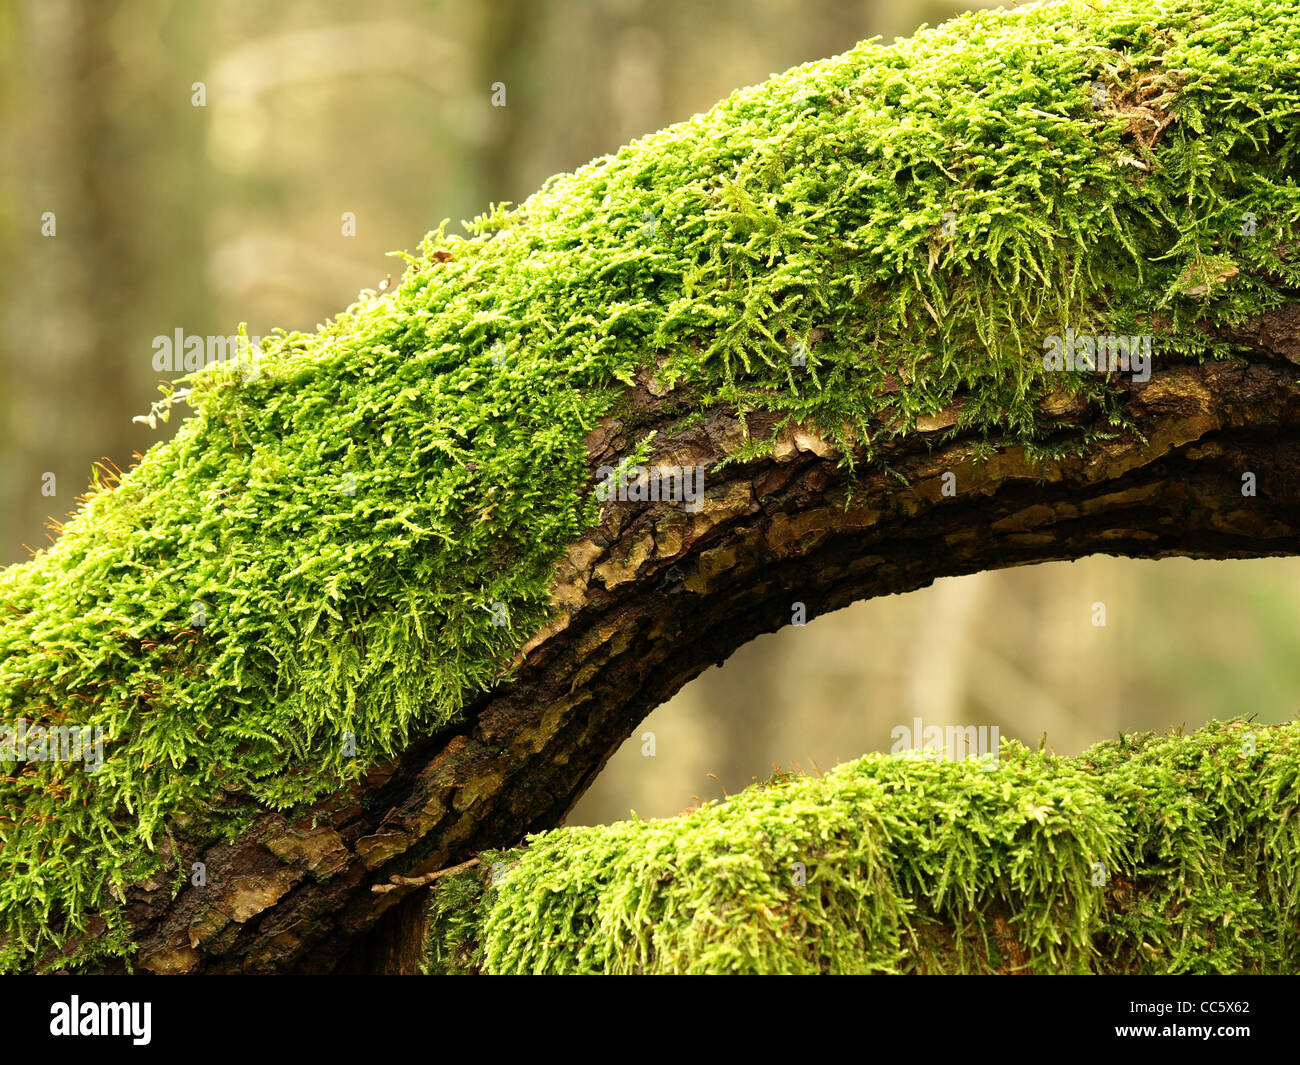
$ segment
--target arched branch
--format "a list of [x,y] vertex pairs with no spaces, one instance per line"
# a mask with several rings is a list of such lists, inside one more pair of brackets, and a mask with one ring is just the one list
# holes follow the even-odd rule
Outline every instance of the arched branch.
[[[1132,557],[1241,558],[1293,554],[1300,539],[1300,309],[1291,305],[1239,332],[1254,353],[1243,361],[1161,365],[1146,384],[1130,383],[1125,409],[1148,444],[1127,433],[1090,455],[1049,464],[1032,464],[1018,444],[976,461],[977,441],[945,431],[942,418],[887,448],[888,469],[850,474],[817,434],[792,430],[770,458],[728,466],[709,477],[702,510],[613,500],[603,508],[601,524],[573,545],[552,589],[564,612],[520,653],[515,681],[479,699],[462,726],[430,739],[293,824],[269,815],[236,843],[203,851],[211,880],[232,886],[223,893],[133,889],[132,910],[143,928],[138,965],[152,971],[322,971],[335,967],[412,970],[418,959],[422,888],[409,882],[558,823],[645,714],[745,642],[790,623],[796,600],[812,618],[864,598],[914,590],[946,576],[1102,553]],[[736,446],[742,427],[721,411],[703,424],[667,436],[657,458],[714,469]],[[639,388],[622,419],[608,423],[590,437],[592,471],[622,454],[630,431],[672,419],[670,399]],[[1089,411],[1065,407],[1048,415],[1062,438],[1094,428]],[[1255,474],[1257,495],[1242,495],[1246,473]],[[955,495],[943,494],[948,473],[955,475]]]
[[[208,370],[189,381],[197,415],[113,489],[96,494],[49,553],[0,575],[0,708],[119,725],[102,778],[31,765],[1,780],[0,959],[5,966],[185,972],[408,971],[415,965],[427,877],[558,823],[643,715],[755,635],[871,597],[918,589],[943,576],[1087,555],[1249,557],[1294,553],[1300,526],[1300,273],[1293,242],[1299,17],[1254,4],[1103,0],[973,15],[889,49],[870,44],[738,94],[712,111],[549,184],[516,211],[494,210],[466,241],[433,233],[396,289],[368,296],[312,336],[278,336],[257,374]],[[1105,333],[1155,335],[1153,373],[1059,374],[1041,358],[1045,337],[1105,323]],[[649,466],[704,470],[701,504],[627,497],[589,506],[600,476],[647,446]],[[514,623],[494,629],[482,613],[490,591],[513,597]],[[366,758],[347,763],[336,741],[364,731]],[[176,620],[213,596],[214,623]]]

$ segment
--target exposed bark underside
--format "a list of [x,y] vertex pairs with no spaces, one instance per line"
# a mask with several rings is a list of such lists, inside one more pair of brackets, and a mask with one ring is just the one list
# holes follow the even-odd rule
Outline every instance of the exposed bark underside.
[[[739,421],[723,411],[685,431],[672,432],[679,400],[639,387],[620,420],[607,422],[588,439],[592,468],[615,463],[650,424],[670,430],[653,462],[706,466],[708,500],[697,515],[667,503],[605,503],[601,525],[572,547],[553,587],[560,619],[525,645],[512,682],[480,697],[458,724],[424,741],[294,823],[270,812],[234,845],[186,839],[174,861],[207,863],[207,887],[173,892],[159,880],[128,892],[140,969],[156,972],[412,971],[418,959],[424,889],[393,878],[418,877],[557,824],[641,719],[695,676],[752,638],[790,623],[792,602],[804,602],[810,619],[864,598],[919,589],[939,577],[1089,555],[1229,558],[1295,554],[1300,530],[1300,304],[1275,310],[1239,337],[1256,351],[1247,362],[1161,363],[1146,384],[1115,381],[1128,389],[1127,409],[1149,443],[1126,434],[1078,459],[1033,468],[1016,445],[975,464],[975,438],[940,440],[957,411],[930,420],[883,451],[894,474],[861,471],[853,485],[825,443],[812,434],[788,433],[772,458],[713,469],[743,439]],[[1043,414],[1064,440],[1085,430],[1097,411],[1062,402]],[[1242,496],[1242,474],[1257,477],[1257,496]],[[956,496],[942,495],[943,473],[956,475]],[[773,422],[750,417],[751,433]]]

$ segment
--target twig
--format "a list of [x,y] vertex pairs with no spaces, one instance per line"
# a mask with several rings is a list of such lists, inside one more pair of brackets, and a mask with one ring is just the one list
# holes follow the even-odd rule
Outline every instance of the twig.
[[467,869],[479,863],[479,858],[475,857],[459,864],[430,873],[415,877],[393,876],[388,884],[374,884],[371,889],[373,893],[386,893],[396,890],[401,887],[415,887],[424,886],[443,876]]

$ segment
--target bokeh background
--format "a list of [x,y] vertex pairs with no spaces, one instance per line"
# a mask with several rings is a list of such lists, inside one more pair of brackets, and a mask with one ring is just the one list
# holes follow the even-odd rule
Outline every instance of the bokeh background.
[[[979,4],[934,0],[341,0],[0,0],[0,565],[47,543],[49,521],[68,515],[100,458],[122,467],[175,427],[132,424],[158,396],[151,339],[179,330],[200,336],[310,328],[402,268],[387,252],[415,247],[427,229],[479,215],[491,202],[520,202],[550,174],[569,170],[795,64],[843,51],[865,37],[905,35]],[[864,603],[754,641],[649,716],[571,815],[571,824],[670,814],[782,768],[816,772],[870,750],[888,750],[895,724],[997,724],[1002,735],[1072,754],[1123,729],[1165,730],[1245,713],[1270,724],[1292,718],[1300,691],[1300,559],[1219,562],[1098,558],[941,580],[923,591]],[[492,107],[493,84],[505,85],[506,107]],[[344,235],[343,213],[356,215],[355,235]],[[54,236],[41,234],[47,211],[55,216]]]

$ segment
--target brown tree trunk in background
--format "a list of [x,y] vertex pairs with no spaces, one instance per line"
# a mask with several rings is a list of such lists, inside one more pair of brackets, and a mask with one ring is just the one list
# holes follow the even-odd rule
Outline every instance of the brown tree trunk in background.
[[[12,14],[29,29],[30,50],[10,57],[23,76],[43,84],[35,112],[15,117],[14,153],[37,178],[21,202],[12,242],[23,251],[5,266],[26,263],[23,276],[8,275],[3,290],[7,359],[4,433],[0,433],[0,470],[7,476],[0,490],[0,564],[29,557],[20,546],[46,547],[49,535],[16,517],[36,511],[45,519],[66,517],[89,480],[93,458],[83,452],[81,429],[104,446],[99,453],[130,457],[122,424],[105,420],[125,392],[119,352],[109,351],[109,339],[121,320],[121,294],[114,279],[129,271],[132,243],[123,244],[123,197],[112,188],[121,175],[113,164],[106,112],[112,105],[118,80],[106,27],[116,9],[113,3],[86,5],[63,0],[26,4]],[[41,233],[47,212],[53,215],[54,235]],[[43,493],[44,477],[53,474],[54,496]]]
[[[874,469],[861,473],[846,506],[850,481],[825,443],[812,433],[789,432],[769,459],[714,469],[742,438],[737,419],[719,409],[702,425],[675,429],[685,404],[638,387],[628,416],[602,424],[588,440],[592,473],[656,425],[665,444],[652,461],[708,468],[707,501],[696,515],[672,506],[606,503],[600,525],[571,547],[552,588],[557,620],[527,642],[517,660],[516,681],[480,696],[461,720],[292,823],[272,813],[232,846],[189,838],[175,860],[207,862],[209,887],[172,896],[164,883],[140,884],[127,893],[139,947],[136,968],[156,972],[413,971],[423,927],[421,877],[491,848],[516,844],[524,834],[556,825],[643,716],[692,678],[755,636],[790,623],[792,601],[804,602],[810,619],[858,599],[921,588],[941,576],[1103,553],[1134,557],[1238,558],[1296,554],[1300,536],[1300,304],[1271,312],[1237,337],[1254,350],[1247,362],[1162,363],[1147,383],[1115,381],[1149,446],[1127,435],[1058,464],[1033,468],[1020,446],[1004,445],[979,465],[971,437],[940,440],[956,411],[923,421],[918,432],[887,445],[886,459],[909,483]],[[1041,419],[1063,439],[1075,438],[1099,415],[1063,401],[1044,408]],[[1254,473],[1259,494],[1242,496],[1242,474]],[[956,475],[956,497],[941,494],[943,473]],[[750,416],[754,433],[772,422]]]
[[[91,480],[93,463],[104,456],[124,469],[158,437],[131,423],[131,414],[147,411],[161,377],[153,369],[151,339],[183,327],[192,334],[210,331],[205,261],[205,109],[189,107],[190,84],[205,77],[206,19],[201,8],[171,28],[163,60],[136,65],[126,41],[153,18],[115,0],[29,0],[6,13],[14,31],[7,41],[0,26],[0,85],[15,103],[4,111],[5,138],[0,145],[13,170],[0,177],[0,202],[13,180],[13,215],[0,230],[0,384],[0,566],[29,557],[20,545],[48,546],[41,522],[66,518]],[[55,214],[56,235],[42,236],[43,213]],[[56,495],[42,495],[42,476],[55,474]]]

